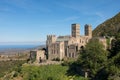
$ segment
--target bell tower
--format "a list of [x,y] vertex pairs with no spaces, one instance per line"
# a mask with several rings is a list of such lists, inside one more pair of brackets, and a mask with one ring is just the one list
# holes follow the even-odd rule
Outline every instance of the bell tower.
[[71,31],[72,37],[76,37],[75,38],[80,36],[80,25],[78,24],[72,24],[72,30]]
[[85,27],[85,36],[88,36],[92,38],[92,29],[91,25],[86,24]]

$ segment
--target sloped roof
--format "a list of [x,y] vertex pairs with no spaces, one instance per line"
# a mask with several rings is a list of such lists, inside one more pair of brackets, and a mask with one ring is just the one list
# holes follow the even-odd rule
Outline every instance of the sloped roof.
[[63,41],[67,41],[70,40],[71,36],[59,36],[56,41],[59,42]]

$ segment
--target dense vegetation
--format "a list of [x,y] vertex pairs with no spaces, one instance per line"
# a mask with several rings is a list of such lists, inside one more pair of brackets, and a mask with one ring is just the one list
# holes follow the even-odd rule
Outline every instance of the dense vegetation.
[[45,65],[47,66],[43,65],[45,66],[26,66],[22,67],[22,71],[21,72],[23,76],[24,74],[23,79],[26,80],[68,80],[72,79],[76,80],[81,79],[85,79],[81,77],[71,76],[67,76],[66,73],[67,69],[68,71],[68,66],[54,65]]
[[24,74],[23,79],[26,80],[58,80],[67,79],[67,76],[65,76],[65,73],[68,68],[69,67],[64,67],[57,65],[48,65],[46,66],[38,66],[40,67],[36,66],[26,66],[22,67],[22,71],[21,72],[23,76]]
[[112,18],[109,19],[96,27],[93,31],[93,36],[113,36],[120,32],[120,13],[117,14],[117,15]]
[[19,71],[18,69],[14,71],[12,71],[12,72],[8,74],[3,78],[1,79],[6,80],[6,79],[9,80],[17,80],[15,79],[20,80],[71,80],[69,79],[76,80],[88,80],[83,77],[79,76],[75,76],[75,75],[73,76],[67,75],[68,66],[56,65],[50,65],[36,66],[26,64],[24,65],[21,67],[20,67]]
[[110,49],[106,50],[104,49],[102,45],[97,39],[93,39],[89,41],[89,43],[84,47],[86,48],[82,48],[80,52],[80,55],[77,61],[76,61],[69,66],[69,73],[71,73],[73,75],[85,76],[85,72],[86,73],[88,74],[88,78],[91,80],[120,80],[120,38],[119,33],[118,35],[114,40],[112,44]]
[[26,61],[21,60],[23,61],[19,60],[13,60],[9,61],[0,61],[0,77],[2,77],[6,74],[14,70],[20,69],[19,68],[22,64],[26,62]]
[[80,57],[79,57],[77,62],[78,62],[85,71],[89,70],[90,72],[90,76],[93,77],[94,77],[97,72],[102,68],[105,66],[107,59],[107,53],[104,48],[103,45],[98,41],[100,40],[94,39],[92,40],[87,44],[85,49],[83,49],[80,55]]

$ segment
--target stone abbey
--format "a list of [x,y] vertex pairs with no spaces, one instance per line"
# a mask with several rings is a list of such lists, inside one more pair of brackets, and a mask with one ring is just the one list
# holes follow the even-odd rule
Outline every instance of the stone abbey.
[[[47,35],[46,46],[48,55],[50,60],[57,58],[59,58],[61,60],[66,57],[69,58],[76,58],[78,56],[78,52],[81,48],[85,46],[92,37],[92,26],[87,24],[86,24],[84,28],[85,32],[85,35],[84,36],[80,35],[80,25],[78,24],[72,24],[71,27],[71,35],[69,36],[60,36],[56,37],[56,35]],[[102,38],[98,40],[103,41],[101,42],[106,43],[106,39]]]
[[97,38],[104,46],[105,50],[107,47],[106,38],[104,37],[92,37],[92,26],[87,24],[84,26],[85,34],[84,36],[80,35],[80,25],[78,24],[72,24],[71,27],[71,35],[69,36],[60,36],[56,37],[56,35],[47,35],[46,46],[45,50],[36,50],[30,51],[30,59],[32,59],[36,58],[36,61],[39,62],[42,60],[44,60],[48,59],[50,62],[50,60],[59,59],[61,60],[65,58],[77,58],[79,53],[79,50],[83,48],[89,41],[91,39]]

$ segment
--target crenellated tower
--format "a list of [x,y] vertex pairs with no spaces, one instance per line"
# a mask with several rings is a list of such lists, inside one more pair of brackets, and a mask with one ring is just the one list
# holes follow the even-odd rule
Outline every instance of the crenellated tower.
[[72,24],[72,30],[71,31],[72,37],[76,37],[75,38],[80,36],[80,25],[78,24]]
[[47,53],[46,52],[47,56],[47,59],[49,59],[51,54],[52,54],[51,50],[52,52],[52,44],[56,42],[57,37],[54,35],[47,35],[46,45],[46,49]]
[[85,27],[85,36],[88,36],[92,38],[92,29],[91,25],[86,24]]
[[57,39],[55,35],[47,35],[47,38],[46,45],[48,45],[56,42],[56,38]]

